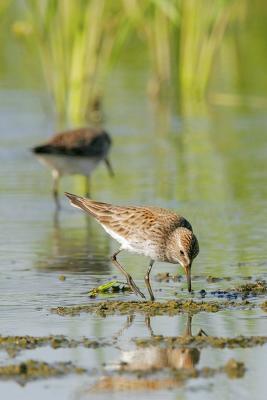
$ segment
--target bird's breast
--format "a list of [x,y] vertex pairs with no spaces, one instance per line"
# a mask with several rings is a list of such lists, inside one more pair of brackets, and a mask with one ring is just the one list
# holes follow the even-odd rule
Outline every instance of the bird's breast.
[[110,228],[103,224],[101,224],[107,233],[117,241],[121,244],[121,249],[140,254],[147,256],[154,260],[159,260],[163,257],[162,250],[156,243],[151,240],[145,240],[137,235],[131,235],[128,237],[119,234]]

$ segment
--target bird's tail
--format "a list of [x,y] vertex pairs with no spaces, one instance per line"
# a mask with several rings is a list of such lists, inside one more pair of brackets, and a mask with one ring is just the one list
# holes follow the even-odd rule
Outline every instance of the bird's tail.
[[34,147],[31,149],[33,153],[40,154],[50,153],[51,151],[51,146],[49,144],[45,144],[43,145],[39,145],[35,147]]
[[101,218],[102,211],[106,209],[109,205],[109,204],[94,201],[90,199],[66,192],[65,191],[65,195],[70,199],[71,205],[82,210],[83,210],[88,213],[92,216],[96,218],[98,220],[100,216]]

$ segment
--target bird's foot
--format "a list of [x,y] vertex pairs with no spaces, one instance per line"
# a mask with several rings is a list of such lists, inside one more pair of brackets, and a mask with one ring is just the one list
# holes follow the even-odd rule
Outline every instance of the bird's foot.
[[202,329],[200,329],[197,335],[198,336],[206,336],[207,337],[208,336],[204,330]]

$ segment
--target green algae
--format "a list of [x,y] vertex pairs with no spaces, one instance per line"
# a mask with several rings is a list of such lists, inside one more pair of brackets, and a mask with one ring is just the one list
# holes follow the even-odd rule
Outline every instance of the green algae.
[[225,337],[203,336],[182,336],[174,337],[154,336],[150,338],[138,338],[134,339],[135,344],[142,347],[162,345],[168,347],[175,347],[190,348],[195,347],[199,349],[200,348],[210,347],[215,348],[250,348],[263,345],[267,343],[267,336],[239,336],[231,338]]
[[15,355],[19,351],[29,349],[34,349],[38,347],[50,346],[54,349],[61,348],[72,348],[76,347],[81,346],[88,348],[96,348],[100,347],[107,345],[107,343],[103,341],[93,339],[83,338],[79,340],[69,339],[62,335],[53,335],[41,337],[30,336],[26,335],[27,336],[0,336],[0,349],[6,350],[11,356]]
[[86,370],[75,366],[70,362],[61,362],[50,364],[45,362],[41,362],[33,360],[28,360],[18,364],[12,364],[0,366],[0,379],[6,380],[11,379],[17,380],[22,383],[25,383],[32,380],[48,378],[56,376],[60,376],[72,373],[80,374],[86,372]]
[[170,300],[165,302],[137,301],[105,301],[92,303],[81,305],[70,306],[53,308],[51,311],[62,316],[67,315],[73,316],[82,313],[94,313],[101,316],[114,315],[128,315],[134,313],[143,313],[151,316],[162,315],[174,315],[185,312],[195,313],[204,311],[207,312],[217,312],[229,308],[247,309],[256,307],[256,305],[248,301],[210,301],[206,302],[202,301],[184,300]]
[[114,280],[107,283],[94,288],[88,293],[89,297],[94,298],[98,296],[100,294],[114,293],[119,292],[131,291],[131,289],[128,284],[122,282],[116,281],[118,280]]

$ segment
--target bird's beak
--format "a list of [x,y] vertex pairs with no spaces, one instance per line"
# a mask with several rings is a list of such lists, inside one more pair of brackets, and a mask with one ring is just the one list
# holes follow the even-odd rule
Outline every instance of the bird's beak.
[[188,265],[184,267],[187,280],[188,290],[188,292],[191,292],[192,288],[191,290],[191,264]]

